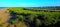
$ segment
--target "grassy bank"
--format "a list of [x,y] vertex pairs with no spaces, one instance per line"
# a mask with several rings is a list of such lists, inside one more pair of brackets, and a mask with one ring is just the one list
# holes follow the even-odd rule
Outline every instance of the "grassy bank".
[[[44,12],[46,11],[40,11],[32,9],[34,10],[27,10],[24,8],[9,8],[10,12],[12,12],[16,15],[15,19],[17,24],[20,20],[21,21],[27,24],[28,25],[30,26],[28,27],[33,27],[31,26],[36,27],[37,26],[38,27],[42,25],[43,24],[46,26],[53,24],[55,24],[60,21],[60,12],[52,11],[54,12],[48,11]],[[17,19],[18,19],[18,20],[17,21]]]

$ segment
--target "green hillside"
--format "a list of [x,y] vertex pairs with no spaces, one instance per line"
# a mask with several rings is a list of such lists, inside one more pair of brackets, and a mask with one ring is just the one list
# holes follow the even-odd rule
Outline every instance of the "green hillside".
[[21,21],[25,23],[26,25],[27,23],[27,27],[29,24],[29,27],[38,27],[42,25],[43,24],[46,26],[53,24],[55,24],[60,21],[60,12],[52,11],[47,11],[45,12],[44,10],[40,11],[32,9],[33,10],[27,10],[24,8],[9,8],[10,12],[14,13],[16,15],[13,21],[12,20],[12,24],[15,23],[17,23]]

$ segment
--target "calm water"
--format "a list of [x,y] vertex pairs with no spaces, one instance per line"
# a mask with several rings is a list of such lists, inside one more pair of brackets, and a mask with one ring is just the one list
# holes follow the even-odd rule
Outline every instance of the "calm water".
[[4,8],[8,8],[6,7],[0,7],[0,9]]

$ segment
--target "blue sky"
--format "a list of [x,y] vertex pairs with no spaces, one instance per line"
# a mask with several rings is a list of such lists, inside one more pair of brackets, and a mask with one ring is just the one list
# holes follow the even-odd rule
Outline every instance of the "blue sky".
[[38,7],[49,6],[60,6],[60,0],[0,0],[0,7]]

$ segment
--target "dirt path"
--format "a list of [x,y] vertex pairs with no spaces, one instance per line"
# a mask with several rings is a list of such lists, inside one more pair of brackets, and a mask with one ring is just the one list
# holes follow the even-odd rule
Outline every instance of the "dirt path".
[[[5,21],[8,21],[10,19],[10,15],[9,10],[6,10],[9,8],[3,8],[5,9],[0,9],[0,25],[2,24],[2,26],[1,25],[0,27],[6,27],[7,27],[9,23]],[[19,27],[28,27],[26,25],[21,22],[16,25]],[[14,23],[13,25],[10,25],[10,27],[14,27]],[[5,24],[5,22],[6,22],[6,23]]]
[[9,8],[4,8],[6,9],[0,9],[0,24],[5,22],[9,20],[10,17],[9,12],[7,9]]

